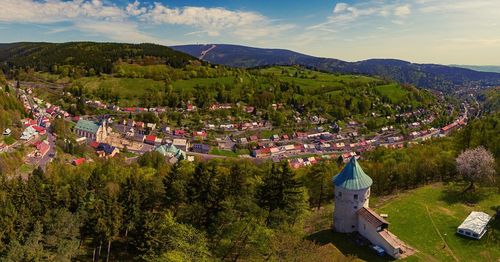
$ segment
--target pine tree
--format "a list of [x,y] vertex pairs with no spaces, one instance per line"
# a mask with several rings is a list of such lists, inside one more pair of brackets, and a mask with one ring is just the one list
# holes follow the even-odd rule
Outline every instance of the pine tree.
[[260,206],[268,211],[267,224],[272,227],[282,224],[282,222],[289,223],[294,223],[298,216],[305,211],[306,205],[306,199],[302,185],[297,181],[293,172],[286,161],[284,161],[277,166],[273,164],[268,172],[265,176],[262,185],[258,188],[257,195],[258,202]]

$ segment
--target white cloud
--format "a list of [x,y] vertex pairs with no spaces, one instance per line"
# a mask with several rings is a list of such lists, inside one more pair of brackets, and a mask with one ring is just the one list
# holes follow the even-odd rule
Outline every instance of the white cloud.
[[291,24],[276,24],[268,18],[258,13],[246,11],[230,10],[218,7],[214,8],[198,7],[191,6],[179,8],[171,8],[160,3],[155,3],[154,7],[139,17],[141,20],[155,24],[160,24],[181,25],[193,27],[199,30],[192,34],[206,34],[209,36],[218,36],[223,33],[227,33],[247,39],[253,39],[283,32],[293,27]]
[[[255,12],[190,6],[185,7],[171,8],[160,3],[145,6],[137,0],[121,7],[104,0],[0,0],[0,22],[19,23],[50,24],[65,22],[72,24],[74,29],[86,32],[91,32],[115,40],[136,42],[141,41],[152,41],[156,39],[141,32],[141,27],[156,25],[181,25],[195,30],[194,34],[216,37],[223,35],[228,35],[246,40],[253,40],[261,38],[271,38],[294,27],[292,24],[282,24],[272,20],[267,17]],[[62,32],[56,29],[50,33]]]
[[143,14],[147,12],[147,8],[143,7],[138,7],[140,6],[140,2],[138,1],[133,2],[135,3],[131,3],[127,5],[126,10],[129,15],[136,16]]
[[397,6],[394,10],[394,14],[399,17],[404,17],[408,16],[411,12],[410,5],[400,5],[402,6]]
[[399,4],[393,0],[372,0],[368,1],[364,1],[354,4],[338,3],[334,6],[332,14],[328,17],[325,22],[311,26],[307,29],[318,30],[331,33],[349,29],[356,23],[363,20],[378,18],[382,18],[388,21],[394,20],[397,18],[402,22],[400,19],[402,19],[411,14],[411,7],[409,4],[403,5]]
[[171,44],[172,42],[167,40],[159,39],[144,33],[140,32],[137,25],[135,23],[120,21],[119,22],[113,21],[104,21],[82,20],[83,21],[78,21],[74,24],[75,28],[90,35],[101,36],[105,36],[111,40],[130,43],[146,43]]
[[334,8],[333,13],[340,13],[347,10],[348,7],[349,9],[349,5],[345,3],[340,3],[336,4]]
[[82,0],[67,1],[51,0],[42,1],[26,0],[1,0],[0,21],[7,22],[34,23],[52,23],[66,21],[81,18],[88,18],[112,20],[122,20],[126,18],[125,11],[116,6],[112,5],[104,5],[101,0],[84,1]]

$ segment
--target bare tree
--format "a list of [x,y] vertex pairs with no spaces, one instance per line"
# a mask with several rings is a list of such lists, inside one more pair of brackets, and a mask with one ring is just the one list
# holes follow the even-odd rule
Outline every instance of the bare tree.
[[496,173],[495,168],[495,160],[490,152],[481,146],[474,149],[468,149],[461,153],[456,159],[456,163],[458,172],[464,179],[470,183],[468,187],[463,191],[466,192],[472,189],[473,190],[476,183],[489,181],[493,181]]

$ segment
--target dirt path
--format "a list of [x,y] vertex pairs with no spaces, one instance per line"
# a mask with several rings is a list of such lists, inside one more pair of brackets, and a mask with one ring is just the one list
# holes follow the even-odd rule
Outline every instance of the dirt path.
[[425,208],[426,206],[427,213],[429,218],[431,222],[433,227],[445,245],[446,251],[453,257],[455,261],[460,261],[455,255],[451,249],[448,245],[446,241],[443,237],[439,230],[435,224],[434,220],[433,220],[428,207],[426,204]]

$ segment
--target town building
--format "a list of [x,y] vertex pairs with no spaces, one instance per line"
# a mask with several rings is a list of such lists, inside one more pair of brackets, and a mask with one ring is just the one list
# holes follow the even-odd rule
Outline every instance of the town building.
[[206,144],[201,144],[197,143],[199,144],[193,144],[192,149],[193,153],[194,152],[205,154],[208,154],[210,150],[210,146]]
[[96,152],[99,157],[112,158],[121,151],[117,148],[111,145],[105,143],[101,143],[97,146],[96,151]]
[[31,126],[28,126],[23,132],[20,138],[22,140],[29,140],[38,135],[37,131]]
[[144,143],[152,145],[156,145],[157,143],[161,143],[161,139],[158,139],[156,136],[152,135],[147,135],[145,136],[144,137]]
[[335,232],[350,233],[357,232],[373,244],[384,249],[385,253],[395,258],[400,258],[407,249],[406,245],[394,235],[388,231],[388,222],[369,207],[370,188],[373,182],[371,178],[364,172],[354,156],[350,160],[339,174],[333,177],[332,182],[335,187],[335,207],[333,216]]
[[39,142],[35,144],[37,151],[35,154],[35,156],[39,157],[43,157],[47,154],[50,149],[50,146],[47,140],[43,141],[39,141]]
[[12,132],[11,129],[8,128],[4,130],[3,135],[6,136],[10,136]]
[[185,152],[187,151],[190,146],[189,143],[189,141],[185,139],[179,139],[175,138],[177,139],[173,139],[172,145],[173,145],[177,148]]
[[107,121],[105,120],[100,123],[95,123],[97,122],[81,119],[79,119],[75,128],[76,132],[77,135],[81,137],[85,137],[91,140],[99,142],[104,142],[107,138],[109,132],[108,129],[107,125]]
[[469,215],[457,229],[457,233],[464,236],[476,239],[481,239],[487,231],[487,226],[491,218],[489,215],[483,212],[479,212],[473,211]]
[[169,162],[173,164],[180,160],[187,159],[187,157],[186,152],[176,147],[176,146],[172,144],[170,145],[163,145],[159,146],[154,150],[157,152],[168,158],[169,158]]
[[73,165],[75,166],[79,166],[85,163],[86,161],[86,159],[84,158],[77,158],[79,159],[74,159],[72,162]]

